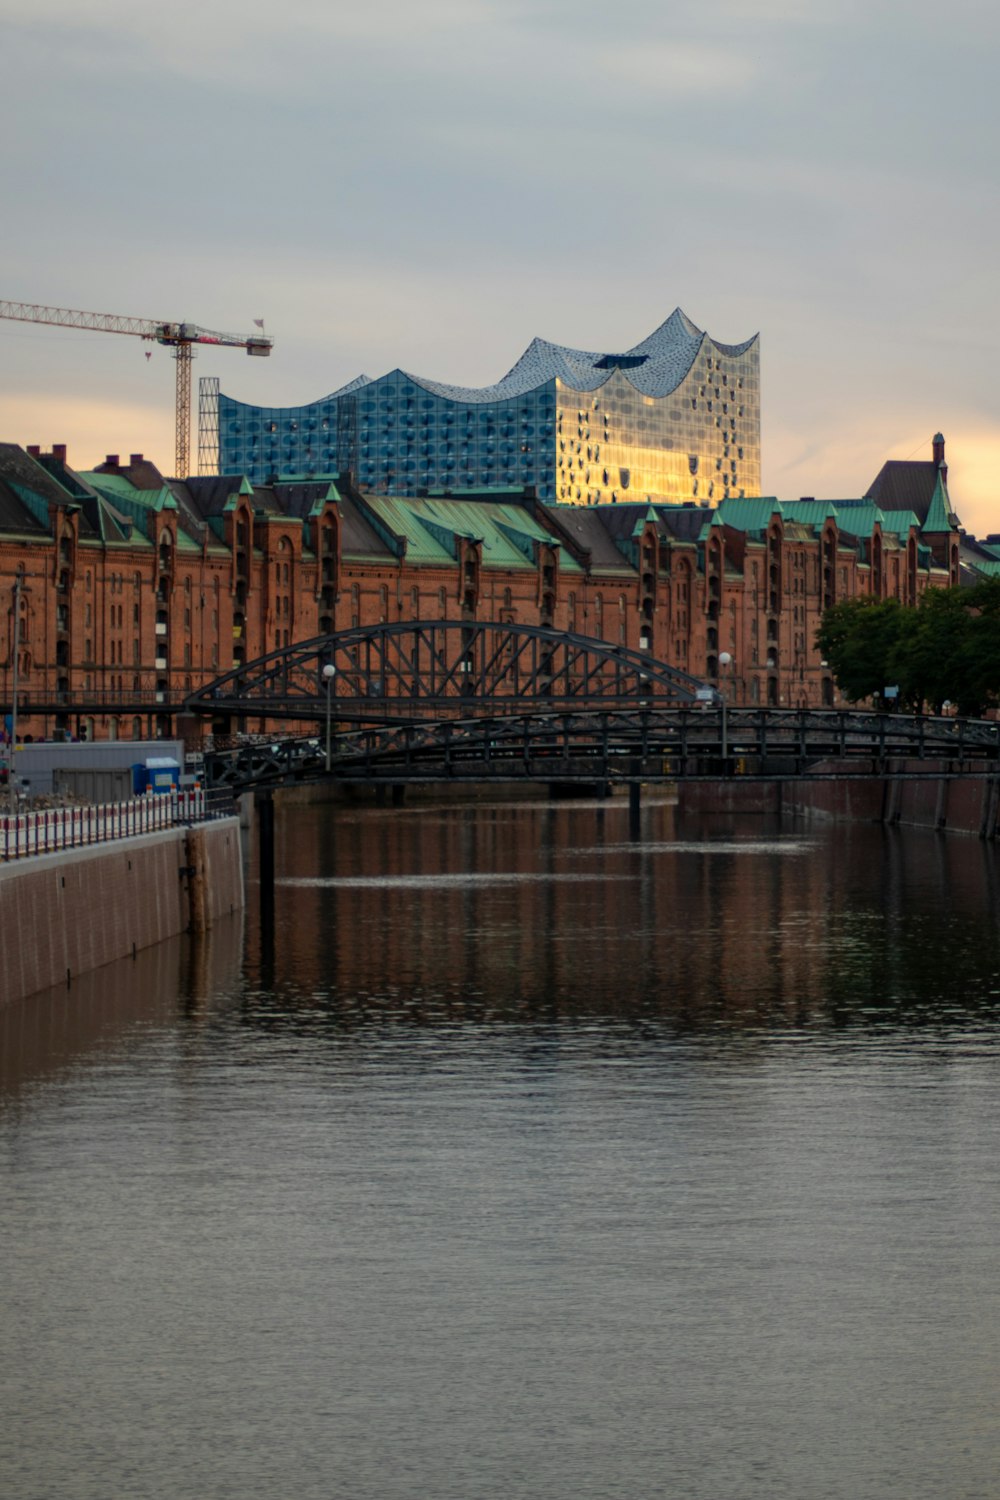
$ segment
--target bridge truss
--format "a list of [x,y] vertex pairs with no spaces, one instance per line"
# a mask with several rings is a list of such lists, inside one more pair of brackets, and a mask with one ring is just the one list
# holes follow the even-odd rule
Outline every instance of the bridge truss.
[[317,719],[324,715],[327,699],[326,666],[335,669],[329,686],[334,717],[339,722],[377,722],[435,715],[521,712],[536,706],[552,710],[596,705],[634,704],[644,700],[680,705],[694,702],[702,682],[638,651],[555,629],[506,623],[443,620],[393,623],[354,629],[295,643],[233,670],[189,697],[185,710],[218,718]]

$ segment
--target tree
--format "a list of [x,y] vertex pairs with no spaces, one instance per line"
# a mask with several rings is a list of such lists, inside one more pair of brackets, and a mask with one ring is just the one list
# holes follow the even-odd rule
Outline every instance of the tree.
[[815,638],[818,648],[831,669],[838,687],[853,702],[873,697],[884,707],[884,688],[896,683],[896,657],[904,635],[910,627],[903,608],[895,599],[877,600],[864,595],[833,605],[824,614]]
[[966,590],[936,589],[925,592],[916,609],[906,608],[909,625],[897,645],[892,664],[903,700],[917,712],[927,705],[939,714],[945,701],[959,699],[960,659],[968,634],[968,617],[964,606]]
[[1000,579],[985,579],[973,587],[927,590],[915,608],[862,596],[834,606],[824,613],[816,638],[817,646],[831,667],[840,690],[853,702],[872,697],[882,706],[885,686],[898,685],[900,701],[917,712],[927,706],[939,713],[947,700],[955,705],[960,715],[976,717],[1000,703]]

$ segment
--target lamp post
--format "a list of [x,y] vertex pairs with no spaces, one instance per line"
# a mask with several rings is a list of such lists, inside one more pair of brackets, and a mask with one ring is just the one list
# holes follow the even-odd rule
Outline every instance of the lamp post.
[[24,573],[19,571],[16,576],[13,595],[12,692],[11,735],[8,758],[8,787],[9,809],[11,816],[17,812],[17,799],[15,767],[17,738],[20,638],[21,606],[21,597],[24,580]]
[[728,757],[728,736],[727,701],[723,686],[723,671],[731,666],[733,658],[729,652],[723,650],[718,657],[718,676],[721,713],[721,752],[723,763],[723,771]]
[[328,773],[331,768],[331,716],[333,683],[336,675],[336,667],[331,663],[326,663],[322,669],[322,677],[326,687],[326,724],[325,747],[325,769]]

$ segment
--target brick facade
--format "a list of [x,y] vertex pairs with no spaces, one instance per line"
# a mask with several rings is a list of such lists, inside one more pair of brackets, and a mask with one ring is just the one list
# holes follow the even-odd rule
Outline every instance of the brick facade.
[[[943,439],[937,464],[920,465],[925,502],[911,496],[910,507],[882,508],[871,499],[835,502],[728,499],[718,507],[638,503],[584,507],[546,506],[528,492],[487,491],[406,498],[364,494],[348,476],[284,480],[264,488],[227,476],[169,482],[139,453],[83,473],[68,468],[65,453],[0,445],[0,689],[8,713],[13,689],[14,637],[19,634],[19,732],[43,738],[59,731],[125,738],[172,730],[182,698],[235,666],[301,640],[351,627],[420,619],[474,619],[550,625],[637,649],[711,682],[718,678],[720,654],[728,652],[727,693],[733,701],[790,706],[834,704],[834,686],[812,642],[823,610],[836,601],[865,594],[913,603],[926,588],[959,581],[959,533],[944,486]],[[58,696],[93,699],[84,722],[51,706]],[[14,583],[22,575],[20,628],[14,626]]]

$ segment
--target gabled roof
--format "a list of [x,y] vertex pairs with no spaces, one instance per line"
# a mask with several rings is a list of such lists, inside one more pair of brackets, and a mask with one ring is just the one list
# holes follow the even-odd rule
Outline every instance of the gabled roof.
[[149,515],[173,511],[178,515],[177,552],[192,552],[200,550],[200,527],[188,525],[171,485],[164,481],[159,488],[142,489],[134,485],[122,469],[106,464],[97,470],[80,472],[77,477],[90,486],[103,501],[110,502],[110,513],[106,514],[101,526],[101,535],[106,540],[113,540],[108,531],[108,521],[114,522],[115,516],[124,517],[134,528],[129,535],[118,538],[134,545],[151,544],[148,528]]
[[586,506],[546,506],[542,507],[546,525],[553,531],[566,537],[568,545],[573,546],[588,558],[590,567],[596,573],[627,573],[632,571],[605,525],[604,511],[612,507]]
[[939,476],[938,465],[933,461],[886,461],[864,496],[883,510],[904,510],[914,512],[921,522],[928,514]]
[[[536,543],[560,545],[534,518],[529,507],[523,503],[436,497],[400,497],[365,495],[365,504],[396,536],[406,538],[406,560],[411,563],[444,563],[453,559],[455,553],[454,540],[456,536],[481,543],[483,566],[517,570],[534,566],[533,555]],[[570,572],[580,571],[579,565],[566,548],[562,548],[560,570]]]
[[26,535],[49,535],[48,508],[50,504],[65,506],[74,504],[73,497],[35,460],[16,444],[0,443],[0,530]]
[[182,510],[186,509],[203,522],[214,516],[221,516],[226,509],[229,498],[240,491],[241,475],[213,475],[209,476],[192,476],[183,481],[171,480],[170,487]]

